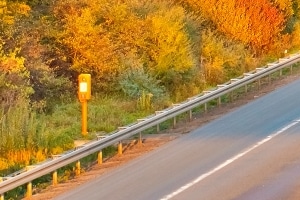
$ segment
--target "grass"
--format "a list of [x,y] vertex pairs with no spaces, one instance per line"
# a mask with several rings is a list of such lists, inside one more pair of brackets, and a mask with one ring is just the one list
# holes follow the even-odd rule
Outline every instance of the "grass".
[[[59,154],[66,150],[74,148],[74,140],[86,139],[90,140],[96,138],[96,134],[100,132],[103,134],[111,132],[122,126],[135,122],[138,118],[142,118],[150,114],[154,110],[143,110],[137,109],[137,103],[135,100],[125,99],[118,96],[105,96],[95,95],[94,99],[88,102],[88,131],[89,133],[87,137],[82,136],[81,131],[81,105],[75,96],[73,102],[66,104],[57,104],[49,114],[37,113],[31,110],[26,106],[20,106],[12,108],[5,112],[1,112],[0,131],[1,138],[0,145],[1,156],[0,157],[0,177],[10,173],[11,169],[15,171],[24,167],[41,161],[54,154]],[[22,101],[20,105],[25,105]]]

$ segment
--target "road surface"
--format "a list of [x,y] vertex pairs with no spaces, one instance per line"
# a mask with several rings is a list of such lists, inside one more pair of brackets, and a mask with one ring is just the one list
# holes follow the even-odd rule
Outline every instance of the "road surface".
[[171,142],[159,149],[101,176],[97,179],[82,185],[74,190],[68,191],[55,199],[122,200],[142,200],[195,199],[222,200],[231,199],[273,199],[300,199],[296,189],[300,189],[300,81],[296,81],[250,103],[194,131]]

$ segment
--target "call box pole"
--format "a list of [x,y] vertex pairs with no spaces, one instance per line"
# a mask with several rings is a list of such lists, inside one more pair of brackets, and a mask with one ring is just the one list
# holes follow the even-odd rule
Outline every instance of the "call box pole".
[[79,87],[78,96],[80,101],[82,105],[82,135],[85,136],[88,134],[87,129],[87,99],[88,101],[91,97],[91,75],[89,74],[80,74],[78,78],[79,83]]
[[87,100],[83,100],[85,101],[82,101],[82,131],[81,131],[83,136],[86,136],[88,134],[87,129]]

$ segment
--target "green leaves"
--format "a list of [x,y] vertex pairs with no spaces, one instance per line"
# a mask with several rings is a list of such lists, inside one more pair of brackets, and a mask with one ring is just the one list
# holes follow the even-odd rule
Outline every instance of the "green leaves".
[[0,82],[0,94],[2,97],[2,103],[9,104],[13,105],[15,101],[21,98],[28,99],[30,95],[34,93],[34,91],[30,83],[30,76],[29,71],[25,68],[24,64],[25,60],[23,57],[17,55],[19,51],[16,49],[9,53],[4,53],[0,45],[0,71],[1,75]]
[[128,69],[127,71],[123,72],[123,73],[120,78],[120,85],[123,92],[129,96],[135,98],[141,97],[143,93],[152,94],[153,98],[158,98],[162,96],[165,92],[164,87],[159,84],[160,82],[148,74],[142,69]]

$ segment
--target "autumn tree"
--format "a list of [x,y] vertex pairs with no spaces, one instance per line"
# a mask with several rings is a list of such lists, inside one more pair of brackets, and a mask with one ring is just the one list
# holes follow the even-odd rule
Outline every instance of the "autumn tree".
[[159,80],[168,87],[172,86],[175,80],[183,81],[182,76],[191,70],[195,65],[195,56],[190,38],[186,29],[187,21],[186,13],[182,7],[176,6],[168,1],[163,2],[159,1],[143,2],[130,1],[126,2],[102,0],[88,1],[81,1],[71,0],[67,2],[61,2],[57,4],[55,10],[56,16],[62,19],[64,29],[62,32],[60,42],[68,48],[73,62],[72,68],[79,72],[89,72],[93,74],[99,84],[100,88],[107,88],[113,84],[118,76],[119,76],[129,68],[132,70],[142,67],[144,71]]
[[243,72],[249,71],[255,68],[255,63],[253,59],[249,50],[246,50],[244,45],[235,42],[221,35],[218,32],[208,29],[202,33],[201,54],[201,63],[205,76],[206,83],[209,85],[214,85],[228,80],[233,77],[237,77],[243,74]]
[[1,103],[8,106],[12,105],[21,98],[28,99],[33,92],[29,77],[30,75],[24,64],[25,58],[20,55],[20,48],[16,48],[16,46],[10,44],[15,42],[13,36],[16,21],[22,16],[28,16],[30,9],[30,7],[23,3],[7,1],[8,0],[0,0],[0,87]]
[[184,29],[184,19],[185,17],[183,8],[176,7],[178,8],[173,8],[168,11],[162,11],[155,13],[149,17],[152,26],[151,31],[152,47],[151,51],[153,52],[151,55],[155,63],[154,69],[152,69],[157,76],[161,75],[166,74],[171,71],[178,72],[184,72],[188,70],[194,66],[191,44],[187,35]]
[[30,75],[29,71],[25,68],[24,64],[25,58],[18,56],[18,49],[12,52],[8,53],[4,53],[1,43],[0,45],[0,93],[1,99],[0,101],[2,105],[9,106],[14,105],[17,100],[24,99],[29,99],[29,96],[34,93],[29,77]]
[[296,1],[294,0],[270,0],[284,15],[286,23],[289,23],[289,20],[294,20],[292,19],[297,11],[295,9],[295,5]]
[[72,60],[72,69],[80,73],[92,73],[98,88],[106,90],[110,90],[113,83],[115,83],[118,76],[123,70],[123,67],[127,66],[128,61],[137,62],[143,55],[140,47],[145,46],[144,38],[148,36],[144,30],[144,21],[133,14],[127,4],[118,2],[112,3],[106,0],[88,1],[79,1],[73,0],[71,1],[58,3],[55,8],[55,12],[57,17],[62,20],[64,29],[59,40],[62,45],[66,46],[69,52],[69,56]]
[[269,49],[270,45],[279,38],[284,27],[285,17],[283,13],[278,9],[268,0],[250,0],[252,1],[244,0],[220,0],[204,1],[186,0],[194,9],[205,14],[210,19],[214,22],[220,31],[221,31],[231,38],[239,40],[253,48],[258,54]]
[[29,6],[24,3],[11,1],[5,0],[1,0],[0,3],[0,19],[2,28],[6,25],[10,25],[14,23],[18,18],[19,17],[23,15],[28,16],[30,11],[31,10]]
[[300,0],[293,0],[293,8],[294,12],[293,19],[295,20],[293,30],[293,32],[291,33],[292,37],[291,42],[293,44],[294,48],[299,49],[300,47],[300,37],[299,39],[300,31],[300,11],[299,13],[300,7]]
[[28,16],[30,12],[30,7],[24,3],[11,1],[5,0],[0,0],[0,41],[4,42],[7,47],[5,48],[13,48],[13,46],[10,46],[9,43],[6,44],[7,41],[12,41],[14,40],[13,35],[14,37],[14,30],[16,27],[14,26],[15,22],[19,20],[21,17]]

